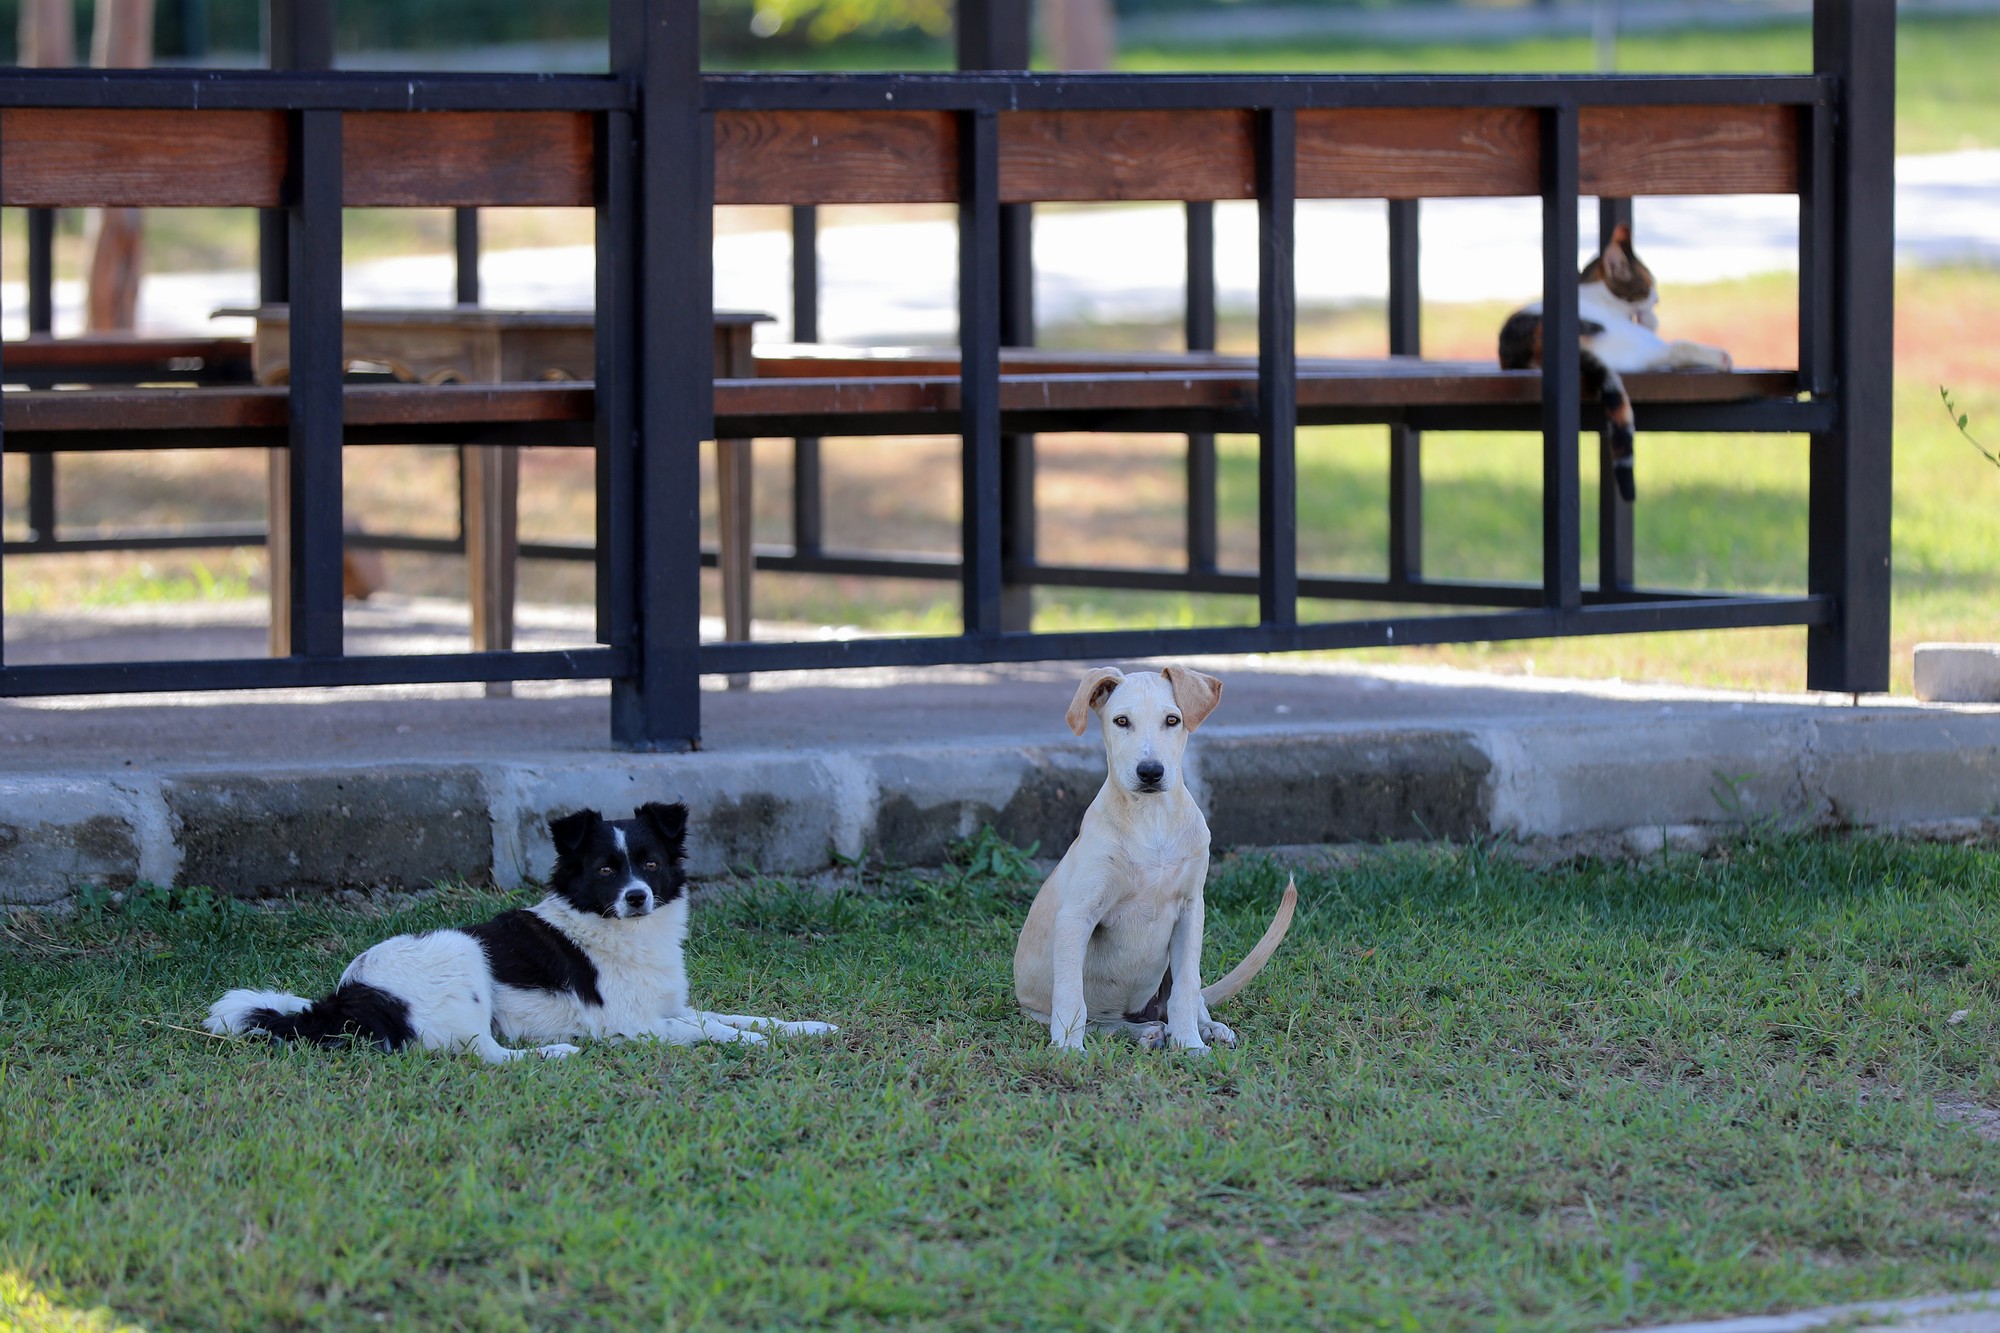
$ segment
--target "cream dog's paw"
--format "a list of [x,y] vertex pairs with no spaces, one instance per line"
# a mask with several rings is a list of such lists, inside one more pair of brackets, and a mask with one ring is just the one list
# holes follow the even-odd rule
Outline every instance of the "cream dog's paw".
[[1228,1027],[1220,1022],[1211,1019],[1203,1021],[1200,1025],[1200,1035],[1205,1042],[1233,1049],[1237,1043],[1237,1035]]
[[1167,1037],[1164,1022],[1149,1022],[1134,1025],[1128,1029],[1129,1038],[1141,1048],[1147,1050],[1164,1050],[1167,1045]]
[[574,1045],[561,1043],[539,1046],[538,1051],[540,1055],[546,1059],[560,1059],[580,1052],[580,1048]]

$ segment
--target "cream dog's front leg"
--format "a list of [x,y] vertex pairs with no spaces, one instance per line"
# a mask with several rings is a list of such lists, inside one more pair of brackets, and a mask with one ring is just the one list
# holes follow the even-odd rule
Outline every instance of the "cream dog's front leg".
[[1052,961],[1050,1023],[1051,1044],[1059,1049],[1083,1050],[1088,1017],[1085,995],[1084,970],[1087,947],[1094,924],[1079,913],[1059,913],[1052,935]]
[[1185,905],[1175,923],[1169,946],[1169,963],[1174,981],[1167,1003],[1166,1031],[1170,1046],[1196,1052],[1208,1051],[1200,1028],[1203,1015],[1200,975],[1205,909],[1203,897],[1197,892]]

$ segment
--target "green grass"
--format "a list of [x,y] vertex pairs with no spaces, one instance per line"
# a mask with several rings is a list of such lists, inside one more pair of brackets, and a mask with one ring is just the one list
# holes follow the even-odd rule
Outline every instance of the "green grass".
[[[1989,74],[2000,62],[2000,20],[1989,16],[1901,18],[1897,24],[1898,151],[1933,152],[2000,143],[2000,86]],[[1594,50],[1589,36],[1496,43],[1412,44],[1312,42],[1129,48],[1120,52],[1119,68],[1134,71],[1221,70],[1474,73],[1583,72],[1594,70]],[[1619,72],[1701,73],[1802,72],[1811,69],[1811,34],[1806,24],[1762,28],[1626,34],[1618,42]]]
[[[1576,1328],[1987,1286],[2000,1256],[2000,1157],[1963,1125],[1941,1123],[1932,1106],[2000,1105],[1991,1051],[2000,1029],[2000,854],[1891,841],[1739,843],[1715,858],[1532,871],[1483,849],[1384,852],[1340,873],[1307,875],[1294,937],[1228,1016],[1244,1045],[1202,1062],[1105,1043],[1082,1059],[1051,1052],[1009,1001],[1008,958],[1031,880],[887,878],[876,895],[829,897],[777,882],[697,909],[690,968],[705,1002],[841,1021],[842,1036],[757,1050],[594,1046],[565,1063],[486,1068],[470,1058],[275,1050],[191,1031],[206,1003],[230,984],[327,987],[351,953],[391,931],[462,921],[498,904],[461,890],[378,917],[320,907],[257,913],[193,895],[66,923],[17,914],[0,927],[0,1323],[29,1298],[84,1317],[175,1327],[925,1326]],[[1225,863],[1211,888],[1210,968],[1240,955],[1268,918],[1283,874],[1260,860]]]

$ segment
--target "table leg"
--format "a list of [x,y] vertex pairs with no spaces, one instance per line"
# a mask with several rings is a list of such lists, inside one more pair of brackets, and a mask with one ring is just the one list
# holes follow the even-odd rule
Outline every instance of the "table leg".
[[[719,565],[721,576],[725,640],[736,642],[751,639],[751,577],[753,566],[752,441],[747,439],[717,440],[719,520]],[[747,689],[750,677],[737,673],[728,678],[729,689]]]
[[[513,647],[518,543],[519,449],[512,447],[466,446],[461,451],[465,485],[465,534],[473,650],[483,652],[509,651]],[[511,697],[512,682],[494,681],[486,684],[487,697]]]
[[267,451],[267,575],[269,582],[269,650],[272,657],[291,656],[290,508],[289,451],[275,449]]

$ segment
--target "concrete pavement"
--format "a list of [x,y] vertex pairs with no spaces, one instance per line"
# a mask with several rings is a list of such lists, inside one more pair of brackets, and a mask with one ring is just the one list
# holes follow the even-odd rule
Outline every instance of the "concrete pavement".
[[[422,884],[457,877],[514,886],[545,871],[551,855],[546,820],[582,804],[622,813],[646,799],[681,798],[693,806],[692,870],[707,877],[742,868],[805,874],[872,850],[924,865],[987,822],[1016,843],[1064,847],[1103,773],[1098,739],[1072,738],[1061,720],[1078,668],[1052,665],[765,675],[750,692],[705,691],[702,753],[640,756],[611,750],[603,685],[521,685],[517,699],[484,699],[475,686],[0,701],[0,902],[58,902],[85,884],[200,883],[243,894]],[[1221,709],[1192,741],[1190,771],[1221,847],[1432,838],[1566,839],[1579,849],[1645,855],[1667,846],[1695,848],[1744,821],[1940,830],[1955,835],[2000,831],[2000,707],[1838,697],[1763,696],[1253,657],[1206,662],[1228,685]],[[74,621],[66,634],[11,616],[9,659],[124,655],[172,629]],[[387,599],[349,614],[368,651],[461,639],[442,603]],[[523,608],[524,647],[588,639],[578,613]],[[223,624],[202,631],[203,653],[257,651],[260,630]]]

